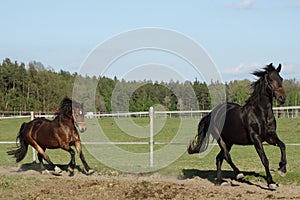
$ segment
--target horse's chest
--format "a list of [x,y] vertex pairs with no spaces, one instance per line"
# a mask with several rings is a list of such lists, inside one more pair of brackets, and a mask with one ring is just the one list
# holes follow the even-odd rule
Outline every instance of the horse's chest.
[[273,115],[269,115],[264,113],[260,113],[259,115],[254,115],[250,116],[249,120],[250,130],[249,128],[250,133],[250,137],[256,134],[259,135],[262,141],[266,141],[271,144],[272,144],[275,142],[274,138],[276,138],[276,123],[275,119]]
[[71,131],[70,127],[69,126],[65,126],[63,125],[62,124],[61,129],[65,134],[69,134]]
[[75,142],[77,140],[77,136],[78,135],[74,134],[74,130],[72,129],[68,126],[61,126],[61,130],[63,131],[63,134],[60,134],[62,135],[60,136],[65,138],[65,141],[69,141],[71,143]]

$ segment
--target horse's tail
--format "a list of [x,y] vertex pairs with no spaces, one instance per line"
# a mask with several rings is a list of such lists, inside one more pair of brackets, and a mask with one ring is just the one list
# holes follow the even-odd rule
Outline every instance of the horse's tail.
[[208,130],[210,122],[211,117],[211,113],[209,113],[209,114],[202,118],[198,126],[198,133],[192,141],[191,140],[187,150],[189,154],[199,153],[203,152],[208,148],[209,142],[209,135]]
[[7,154],[10,155],[14,156],[16,158],[16,162],[21,162],[19,161],[23,160],[26,155],[28,148],[28,144],[25,139],[25,132],[27,128],[26,127],[27,123],[24,122],[21,127],[19,131],[19,133],[16,139],[17,140],[19,140],[19,148],[18,148],[15,150],[8,151]]

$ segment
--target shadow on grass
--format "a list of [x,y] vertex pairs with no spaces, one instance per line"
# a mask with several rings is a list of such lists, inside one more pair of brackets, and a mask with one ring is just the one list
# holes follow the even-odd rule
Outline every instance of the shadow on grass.
[[[183,169],[182,172],[181,176],[178,178],[182,180],[187,179],[191,179],[195,177],[200,177],[201,179],[205,179],[209,181],[214,184],[215,184],[216,172],[216,170],[206,170],[188,169]],[[255,172],[241,172],[244,174],[245,178],[241,180],[236,180],[236,181],[250,185],[256,186],[262,189],[269,190],[271,190],[267,187],[265,187],[253,182],[247,179],[250,177],[254,177],[257,179],[261,179],[265,180],[265,176]],[[222,178],[224,179],[229,179],[233,180],[234,175],[233,171],[225,170],[223,171],[222,172]],[[239,186],[239,185],[231,183],[231,186]],[[224,180],[224,182],[228,182],[225,180]]]

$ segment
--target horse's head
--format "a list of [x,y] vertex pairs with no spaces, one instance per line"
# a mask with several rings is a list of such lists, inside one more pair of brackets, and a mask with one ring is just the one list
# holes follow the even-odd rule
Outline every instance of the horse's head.
[[[73,124],[78,128],[80,132],[83,132],[87,130],[86,125],[84,121],[84,111],[83,104],[71,100],[70,98],[66,97],[62,100],[60,106],[55,113],[58,117],[59,115],[59,119],[63,119],[66,120]],[[64,122],[67,123],[66,121]]]
[[86,125],[84,121],[84,116],[85,112],[84,111],[83,104],[79,103],[73,101],[72,108],[72,114],[74,121],[75,125],[76,125],[80,132],[83,132],[87,130]]
[[278,103],[278,104],[282,104],[285,102],[286,98],[285,92],[282,85],[283,79],[279,74],[281,70],[281,65],[280,63],[276,70],[272,65],[272,63],[266,67],[269,69],[267,73],[266,72],[266,77],[265,77],[269,88],[271,91],[273,95],[273,97],[275,97]]
[[261,90],[263,88],[265,89],[262,91],[266,91],[268,95],[275,98],[279,104],[283,104],[285,102],[286,98],[285,92],[282,85],[283,80],[281,76],[279,74],[281,70],[281,65],[280,63],[276,70],[275,66],[271,63],[264,68],[264,71],[255,71],[253,74],[258,77],[259,77],[259,80],[253,83],[254,88],[257,88],[257,90]]

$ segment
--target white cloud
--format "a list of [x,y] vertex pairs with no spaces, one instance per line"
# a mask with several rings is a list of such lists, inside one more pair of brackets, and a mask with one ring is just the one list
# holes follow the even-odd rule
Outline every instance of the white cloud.
[[282,63],[282,68],[281,73],[280,73],[283,78],[286,79],[294,79],[300,82],[300,73],[299,69],[300,67],[300,63]]
[[300,8],[300,1],[296,2],[295,2],[294,6],[297,8]]
[[254,0],[243,0],[232,4],[233,9],[234,8],[241,9],[249,9],[253,8],[254,2]]
[[[250,74],[255,71],[260,70],[268,64],[265,63],[263,64],[254,63],[250,64],[242,63],[234,67],[226,68],[221,71],[222,76],[225,81],[238,80],[244,79],[246,78],[250,80],[256,79]],[[300,64],[290,63],[281,63],[282,65],[281,76],[285,79],[294,79],[299,80],[300,75],[300,71],[298,69],[300,68]],[[279,63],[273,63],[274,66],[277,67]]]
[[298,63],[284,63],[282,64],[282,68],[281,72],[283,73],[281,73],[284,78],[289,79],[294,79],[294,78],[298,80],[300,80],[300,71],[299,73],[300,64]]
[[259,70],[265,66],[265,64],[260,64],[254,63],[250,64],[242,63],[238,65],[233,67],[226,68],[220,71],[223,79],[223,81],[227,82],[235,80],[244,80],[242,79],[254,80],[255,78],[252,74],[254,71]]
[[246,64],[242,63],[238,65],[239,66],[224,69],[222,73],[228,75],[240,76],[244,76],[249,74],[256,70],[260,69],[263,65],[255,63],[251,64]]
[[296,68],[297,67],[293,64],[282,64],[282,72],[291,73],[295,72]]

